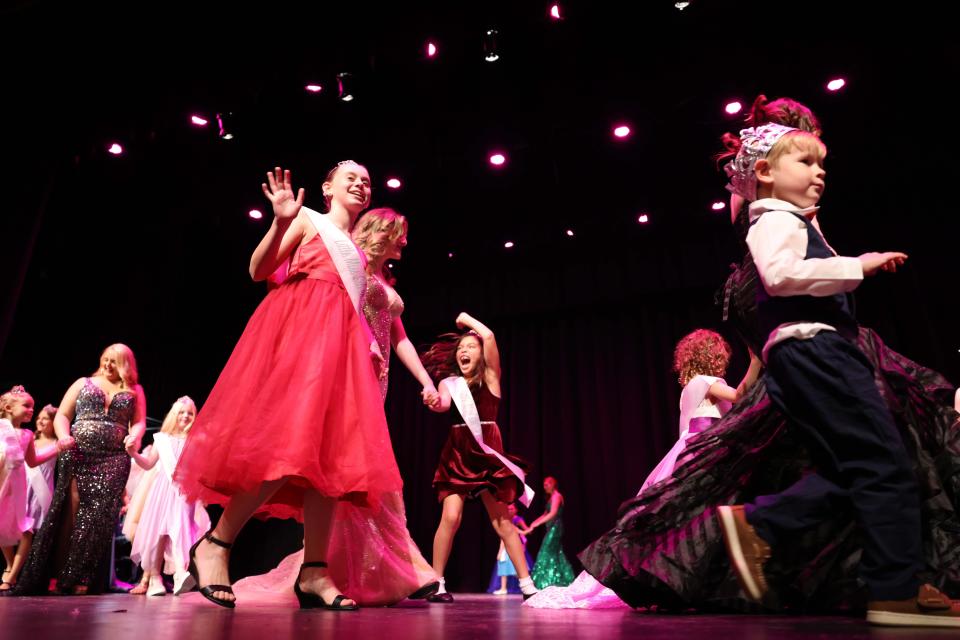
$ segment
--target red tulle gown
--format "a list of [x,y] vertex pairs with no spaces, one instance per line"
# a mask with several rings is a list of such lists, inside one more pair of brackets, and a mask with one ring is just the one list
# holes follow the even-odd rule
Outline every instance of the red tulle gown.
[[353,306],[321,237],[317,235],[300,245],[291,257],[288,277],[265,297],[251,318],[195,422],[174,476],[189,498],[225,505],[234,493],[255,491],[263,481],[289,477],[289,482],[260,508],[260,516],[302,519],[303,490],[312,488],[324,495],[363,505],[379,505],[381,493],[401,491],[402,483],[392,449],[377,380],[369,355],[370,335]]

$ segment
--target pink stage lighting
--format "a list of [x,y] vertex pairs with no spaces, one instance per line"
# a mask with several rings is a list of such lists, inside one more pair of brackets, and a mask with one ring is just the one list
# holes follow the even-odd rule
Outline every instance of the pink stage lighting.
[[427,42],[427,57],[432,58],[436,56],[437,52],[437,46],[432,42]]
[[253,209],[248,212],[248,216],[252,219],[257,220],[259,220],[263,218],[263,216],[262,212],[256,209]]
[[208,124],[208,120],[200,116],[196,115],[192,115],[191,120],[192,124],[199,126],[205,126]]
[[553,4],[550,8],[549,13],[550,17],[555,20],[561,20],[561,13],[559,4]]
[[733,101],[725,104],[725,112],[730,115],[734,115],[740,113],[742,109],[742,104],[738,101]]
[[645,224],[649,222],[649,215],[644,213],[645,214],[640,214],[637,219],[638,223]]
[[306,90],[313,93],[318,93],[322,91],[322,85],[316,84],[309,84],[305,86]]
[[508,249],[514,247],[514,243],[512,241],[508,241],[504,243],[504,247]]
[[569,237],[573,237],[574,235],[574,234],[573,230],[569,229],[566,230],[566,235]]
[[389,178],[386,182],[386,187],[393,189],[399,189],[402,185],[401,181],[397,178]]
[[497,152],[490,155],[489,160],[490,164],[498,167],[504,165],[506,161],[506,156],[502,153]]
[[846,82],[843,78],[836,78],[827,83],[827,90],[834,92],[839,90],[845,86]]
[[613,131],[613,135],[617,138],[624,139],[630,136],[632,132],[629,126],[621,124],[615,127]]
[[120,155],[123,153],[123,149],[120,144],[116,143],[112,143],[107,150],[108,152],[114,155]]
[[724,202],[720,201],[715,201],[712,205],[712,210],[717,211],[723,210],[724,209],[726,205]]

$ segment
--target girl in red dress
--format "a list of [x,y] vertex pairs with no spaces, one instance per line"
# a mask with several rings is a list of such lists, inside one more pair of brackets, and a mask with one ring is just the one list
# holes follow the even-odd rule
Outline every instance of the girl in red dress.
[[175,474],[188,498],[226,505],[218,525],[191,549],[191,570],[205,598],[228,609],[236,606],[228,575],[228,549],[252,514],[303,519],[305,560],[294,588],[301,606],[353,611],[357,604],[339,592],[327,574],[326,555],[334,509],[338,499],[376,507],[381,493],[401,491],[402,483],[391,445],[377,379],[381,353],[361,311],[366,284],[364,256],[350,240],[350,229],[371,198],[370,178],[364,166],[345,160],[330,171],[321,187],[329,212],[324,215],[303,206],[304,189],[294,194],[289,172],[276,168],[261,187],[274,206],[274,221],[251,257],[250,274],[254,281],[264,280],[286,261],[289,273],[280,285],[270,291],[255,311],[196,420]]

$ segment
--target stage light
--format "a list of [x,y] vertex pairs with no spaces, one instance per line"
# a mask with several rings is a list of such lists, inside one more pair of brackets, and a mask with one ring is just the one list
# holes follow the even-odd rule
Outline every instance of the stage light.
[[497,43],[498,30],[490,29],[485,32],[483,47],[486,61],[491,62],[498,61],[499,57]]
[[218,134],[221,139],[226,140],[230,140],[234,139],[233,120],[233,114],[230,112],[221,112],[216,114],[216,118],[218,126]]
[[340,100],[347,102],[354,100],[354,86],[353,77],[350,73],[344,72],[337,75],[338,87],[338,95]]

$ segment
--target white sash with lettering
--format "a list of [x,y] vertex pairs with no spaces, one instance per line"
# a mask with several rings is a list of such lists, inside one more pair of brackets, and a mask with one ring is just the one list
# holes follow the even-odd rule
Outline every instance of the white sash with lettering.
[[483,441],[482,427],[477,407],[466,380],[461,376],[444,379],[451,391],[451,398],[459,411],[476,442],[485,453],[497,457],[504,465],[512,473],[520,480],[524,487],[523,495],[519,499],[524,506],[529,506],[535,494],[534,490],[525,483],[525,475],[523,471],[503,455],[490,447]]
[[[52,494],[47,480],[43,473],[42,465],[33,468],[27,467],[26,472],[27,478],[30,488],[33,492],[36,502],[40,504],[42,513],[46,513],[49,509],[52,502]],[[38,524],[34,523],[35,527]]]
[[302,207],[323,241],[355,309],[360,317],[361,321],[366,324],[362,309],[362,304],[367,282],[364,264],[360,257],[359,250],[348,235],[331,222],[326,214],[322,214],[307,207]]

